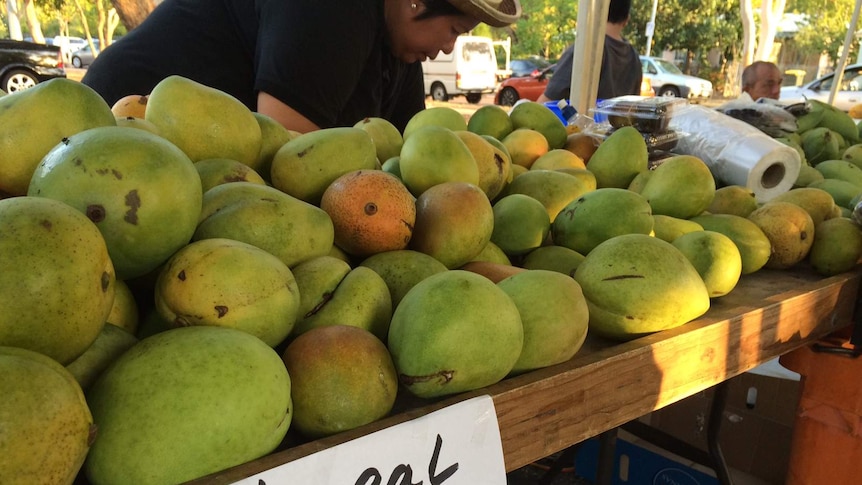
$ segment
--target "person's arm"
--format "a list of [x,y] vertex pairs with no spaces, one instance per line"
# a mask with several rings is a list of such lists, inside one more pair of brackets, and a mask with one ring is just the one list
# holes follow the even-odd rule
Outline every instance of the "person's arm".
[[298,112],[283,102],[265,92],[258,93],[258,107],[257,111],[272,118],[280,123],[288,129],[303,133],[317,130],[321,128]]

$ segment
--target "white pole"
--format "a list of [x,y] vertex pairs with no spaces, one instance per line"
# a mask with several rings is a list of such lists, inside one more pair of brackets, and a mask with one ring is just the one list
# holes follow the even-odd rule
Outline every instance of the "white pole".
[[833,82],[829,97],[827,101],[830,105],[834,102],[835,96],[841,85],[843,80],[843,72],[846,66],[850,48],[855,34],[861,7],[862,7],[862,0],[857,0],[848,30],[846,34],[841,57],[833,77]]
[[586,116],[590,108],[595,105],[604,47],[605,30],[610,0],[580,0],[577,26],[577,35],[573,52],[572,73],[570,91],[570,104],[575,108],[579,114]]
[[650,21],[649,22],[646,27],[646,37],[647,39],[645,53],[646,56],[650,56],[651,50],[651,46],[654,33],[656,13],[657,11],[658,0],[654,0],[653,3]]

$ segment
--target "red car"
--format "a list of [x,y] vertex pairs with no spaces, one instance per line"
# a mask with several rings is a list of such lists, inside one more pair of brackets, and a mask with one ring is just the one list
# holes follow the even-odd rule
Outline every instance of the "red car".
[[[512,106],[520,99],[524,98],[535,102],[544,91],[556,65],[552,65],[542,70],[525,77],[512,77],[507,79],[500,84],[495,95],[495,104],[505,106]],[[649,79],[644,77],[641,84],[641,96],[655,96]]]

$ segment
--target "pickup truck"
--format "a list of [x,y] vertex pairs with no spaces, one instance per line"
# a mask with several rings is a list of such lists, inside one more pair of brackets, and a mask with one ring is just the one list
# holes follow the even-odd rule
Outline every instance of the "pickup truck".
[[62,56],[59,47],[8,39],[0,39],[0,89],[8,93],[33,87],[38,83],[57,77],[66,77]]

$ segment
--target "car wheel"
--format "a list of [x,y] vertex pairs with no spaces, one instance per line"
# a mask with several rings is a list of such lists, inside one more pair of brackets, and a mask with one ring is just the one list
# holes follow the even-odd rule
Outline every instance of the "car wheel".
[[23,90],[34,87],[38,82],[37,78],[29,71],[21,70],[14,70],[10,72],[3,78],[2,85],[3,90],[10,94],[14,92]]
[[466,96],[467,101],[472,104],[476,104],[480,102],[482,98],[482,94],[480,93],[467,93]]
[[73,56],[72,59],[72,65],[76,68],[82,68],[82,64],[83,66],[81,59],[78,57]]
[[433,100],[437,101],[441,101],[443,102],[448,101],[449,96],[445,88],[442,84],[436,83],[431,88],[431,96]]
[[512,88],[508,87],[502,90],[499,96],[500,104],[506,106],[513,106],[520,98],[516,90]]
[[680,97],[679,89],[674,86],[663,86],[659,92],[659,96],[670,97]]

